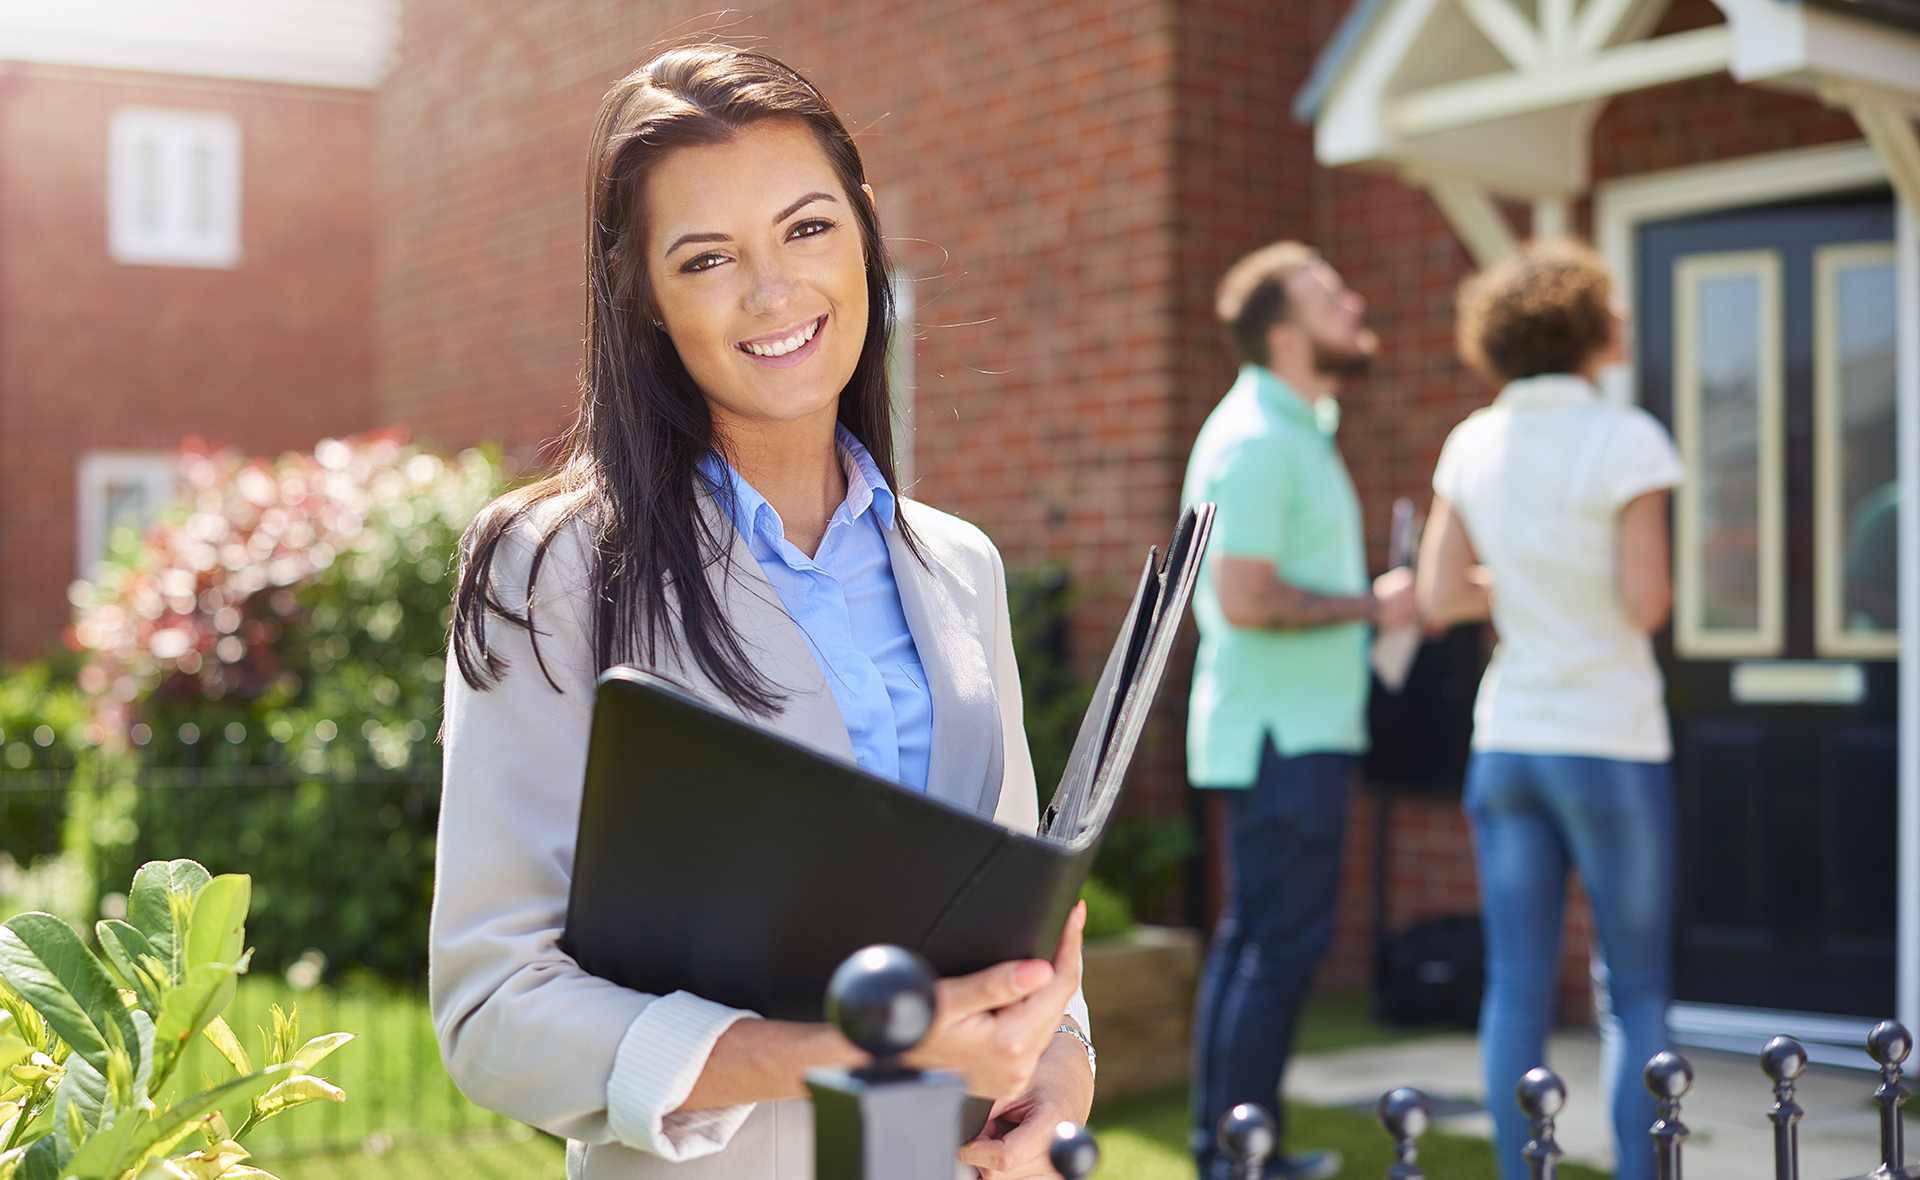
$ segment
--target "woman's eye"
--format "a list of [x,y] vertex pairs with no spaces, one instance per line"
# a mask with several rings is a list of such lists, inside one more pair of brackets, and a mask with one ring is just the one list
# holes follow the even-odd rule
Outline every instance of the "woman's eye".
[[713,268],[727,261],[726,256],[715,253],[710,253],[698,256],[687,261],[680,268],[681,273],[695,273]]
[[820,235],[836,227],[836,223],[828,219],[817,218],[807,220],[798,224],[789,232],[788,239],[793,240]]

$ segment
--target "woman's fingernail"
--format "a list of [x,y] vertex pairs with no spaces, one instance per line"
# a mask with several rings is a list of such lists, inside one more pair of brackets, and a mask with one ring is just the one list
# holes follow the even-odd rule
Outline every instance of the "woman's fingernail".
[[1037,989],[1045,984],[1051,977],[1053,970],[1051,963],[1041,960],[1029,960],[1017,964],[1013,971],[1013,981],[1016,987],[1023,990]]

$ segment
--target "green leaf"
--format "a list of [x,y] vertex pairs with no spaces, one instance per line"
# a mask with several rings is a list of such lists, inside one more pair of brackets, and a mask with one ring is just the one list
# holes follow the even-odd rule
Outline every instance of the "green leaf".
[[33,1047],[25,1040],[11,1034],[0,1034],[0,1075],[4,1075],[5,1071],[13,1066],[29,1059],[34,1051]]
[[205,869],[194,861],[182,859],[169,862],[154,861],[144,864],[136,874],[129,892],[128,919],[150,942],[158,959],[165,964],[171,977],[169,983],[176,983],[186,970],[185,953],[186,915],[190,914],[193,900],[211,878]]
[[116,975],[120,984],[136,993],[140,1006],[151,1015],[158,1015],[161,997],[157,982],[141,965],[141,957],[158,958],[150,941],[139,930],[123,921],[108,919],[96,923],[96,935],[108,965]]
[[203,1034],[232,1066],[237,1075],[244,1076],[253,1072],[251,1061],[242,1043],[222,1017],[214,1016],[203,1029]]
[[67,1172],[82,1177],[118,1177],[123,1171],[140,1166],[150,1155],[164,1155],[198,1127],[209,1114],[249,1100],[285,1079],[290,1069],[286,1066],[272,1066],[186,1099],[154,1118],[125,1118],[104,1134],[96,1136],[66,1163]]
[[251,882],[248,876],[241,874],[224,874],[210,880],[200,891],[194,903],[187,938],[187,968],[210,963],[236,964],[245,949],[245,922],[250,904]]
[[0,973],[43,1016],[49,1028],[103,1076],[108,1070],[110,1041],[102,1026],[113,1021],[123,1042],[138,1043],[130,1016],[108,971],[63,921],[48,914],[30,913],[13,917],[0,930]]
[[[77,1150],[92,1133],[111,1120],[112,1106],[107,1079],[83,1059],[75,1058],[69,1062],[66,1074],[55,1092],[53,1126],[55,1136],[66,1136],[68,1151]],[[81,1134],[77,1138],[72,1133],[76,1116]]]
[[287,1079],[254,1100],[255,1123],[263,1121],[287,1110],[317,1100],[344,1102],[346,1097],[344,1091],[319,1078],[303,1075]]
[[26,1150],[12,1180],[60,1180],[64,1165],[68,1163],[71,1152],[64,1150],[57,1135],[48,1135],[32,1143]]
[[354,1033],[337,1032],[316,1037],[306,1043],[290,1060],[295,1072],[300,1074],[309,1073],[319,1062],[354,1038]]
[[165,1085],[186,1044],[214,1018],[232,997],[236,973],[244,968],[244,954],[241,963],[206,962],[189,969],[185,977],[164,999],[162,1012],[154,1031],[154,1065],[148,1083],[148,1094],[155,1094]]

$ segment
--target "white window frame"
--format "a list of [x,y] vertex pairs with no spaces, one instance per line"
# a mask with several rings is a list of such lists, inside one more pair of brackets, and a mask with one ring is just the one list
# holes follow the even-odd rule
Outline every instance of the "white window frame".
[[906,497],[914,482],[914,411],[917,296],[914,276],[903,267],[894,267],[889,277],[893,298],[894,316],[888,356],[888,369],[893,405],[893,438],[897,497]]
[[[1674,435],[1688,474],[1675,493],[1675,648],[1683,659],[1778,656],[1784,644],[1785,555],[1784,452],[1781,317],[1781,262],[1776,250],[1696,253],[1677,259],[1674,267],[1673,400]],[[1702,622],[1703,588],[1700,558],[1702,487],[1700,396],[1696,346],[1699,288],[1705,280],[1734,276],[1756,278],[1759,288],[1757,434],[1758,621],[1753,629],[1709,628]]]
[[1814,431],[1815,611],[1816,651],[1824,656],[1894,659],[1899,655],[1899,629],[1863,633],[1845,628],[1844,575],[1845,541],[1843,490],[1845,430],[1837,337],[1836,281],[1842,269],[1881,264],[1898,269],[1897,247],[1893,241],[1817,246],[1814,259],[1815,357],[1814,380]]
[[171,500],[178,483],[178,455],[167,451],[96,451],[82,455],[77,466],[77,573],[81,578],[96,578],[107,555],[107,514],[109,488],[116,485],[138,484],[144,489],[149,507],[148,519]]
[[[241,138],[238,122],[224,114],[127,107],[111,115],[108,138],[108,241],[110,257],[123,264],[233,268],[241,259]],[[203,191],[196,193],[192,160],[199,155]],[[201,202],[202,224],[196,225],[194,205]]]

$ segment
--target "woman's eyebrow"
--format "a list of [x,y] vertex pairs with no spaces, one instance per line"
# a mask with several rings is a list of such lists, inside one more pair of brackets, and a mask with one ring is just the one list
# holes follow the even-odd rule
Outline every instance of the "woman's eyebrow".
[[773,225],[783,221],[808,204],[815,201],[822,200],[833,202],[837,201],[836,197],[826,192],[813,192],[800,198],[780,212],[772,220]]
[[[729,234],[709,232],[685,234],[675,240],[664,252],[664,256],[671,256],[684,246],[691,244],[728,242],[732,240]],[[837,199],[833,194],[825,192],[813,192],[800,198],[777,214],[770,222],[776,225],[810,203],[822,200],[837,203]]]

